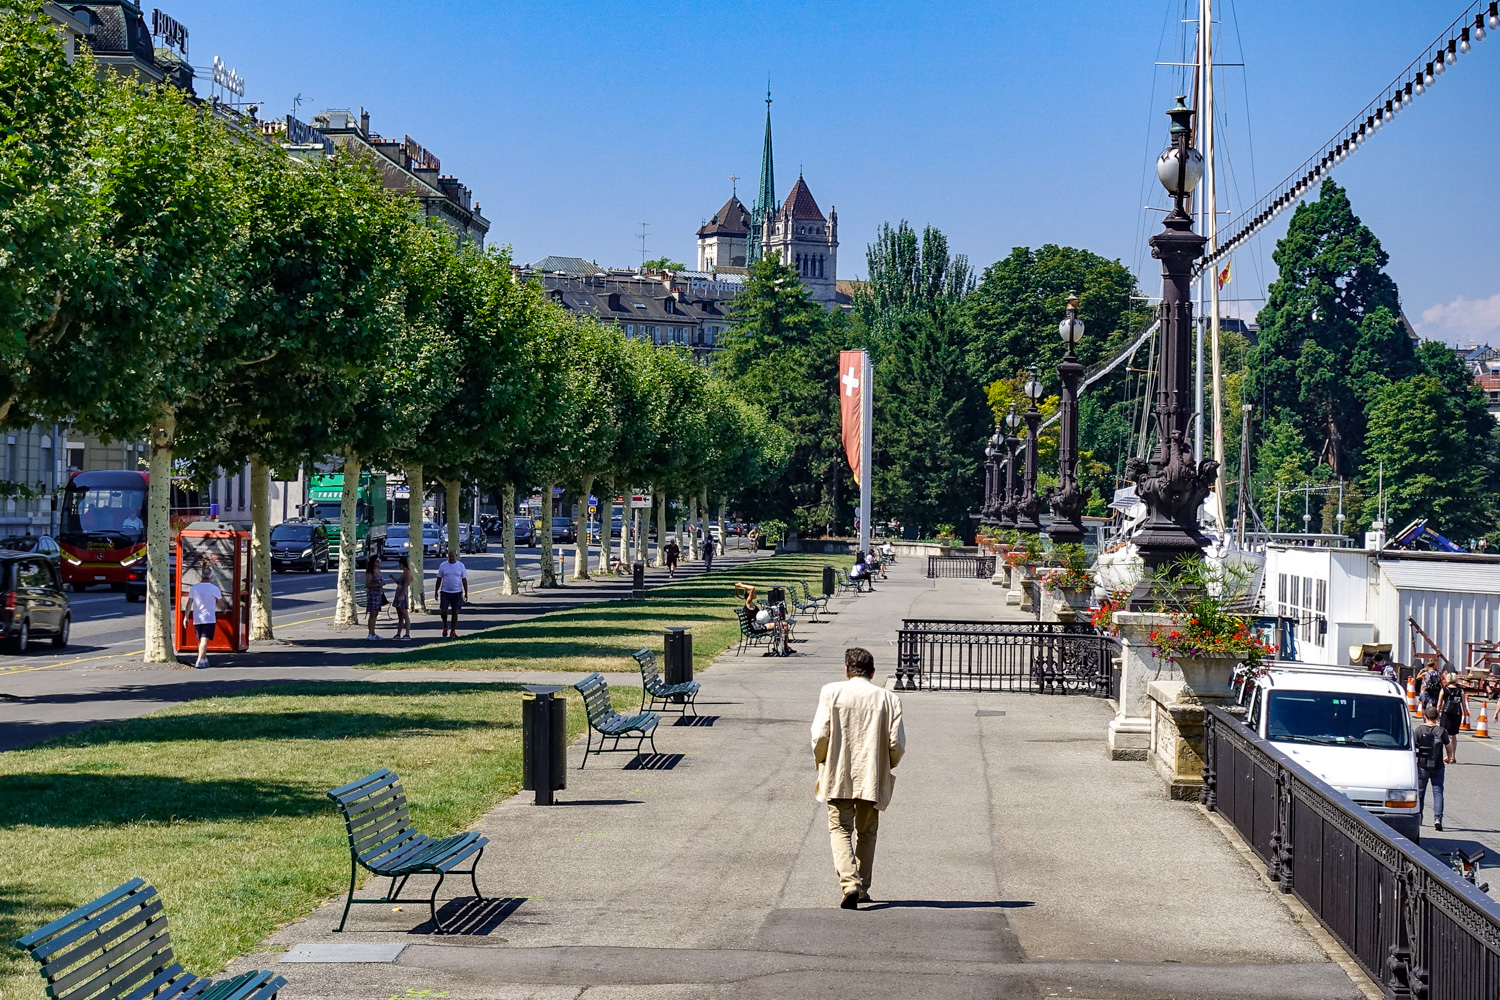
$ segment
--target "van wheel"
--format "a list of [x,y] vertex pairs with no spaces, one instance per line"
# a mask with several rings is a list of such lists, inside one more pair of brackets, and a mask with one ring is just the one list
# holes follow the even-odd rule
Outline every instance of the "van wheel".
[[137,602],[138,598],[136,594],[133,591],[127,590],[125,596],[126,601],[129,603],[133,603]]
[[29,620],[23,618],[16,633],[10,640],[10,652],[17,655],[25,654],[29,648]]
[[56,635],[52,638],[52,645],[57,648],[65,648],[68,644],[70,634],[71,620],[70,615],[65,615],[60,628]]

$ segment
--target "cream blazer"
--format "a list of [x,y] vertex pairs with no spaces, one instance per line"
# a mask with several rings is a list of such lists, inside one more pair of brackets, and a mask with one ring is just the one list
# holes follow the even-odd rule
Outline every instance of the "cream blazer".
[[882,811],[889,805],[894,783],[892,771],[904,755],[905,739],[900,700],[895,694],[860,676],[823,686],[811,730],[811,742],[819,773],[814,793],[819,801],[850,798],[871,801]]

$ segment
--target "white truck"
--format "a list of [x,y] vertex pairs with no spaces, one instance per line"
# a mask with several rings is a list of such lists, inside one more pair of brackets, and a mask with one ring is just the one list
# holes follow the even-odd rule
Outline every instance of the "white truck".
[[1417,796],[1417,765],[1411,722],[1404,694],[1395,684],[1362,667],[1336,667],[1297,663],[1277,663],[1257,671],[1244,685],[1240,703],[1248,705],[1247,725],[1305,768],[1414,842],[1419,839],[1420,823]]

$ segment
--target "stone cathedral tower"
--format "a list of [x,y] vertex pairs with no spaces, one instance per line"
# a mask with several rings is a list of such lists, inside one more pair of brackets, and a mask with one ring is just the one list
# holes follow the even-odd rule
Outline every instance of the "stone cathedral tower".
[[[837,214],[832,207],[826,219],[801,174],[783,203],[776,200],[770,108],[771,99],[768,91],[762,161],[756,197],[748,216],[748,232],[743,238],[745,266],[773,253],[798,270],[812,297],[830,310],[836,306]],[[734,228],[743,206],[733,197],[699,233],[699,269],[711,258],[716,258],[719,266],[728,263],[720,244],[729,246],[730,235],[724,229]]]

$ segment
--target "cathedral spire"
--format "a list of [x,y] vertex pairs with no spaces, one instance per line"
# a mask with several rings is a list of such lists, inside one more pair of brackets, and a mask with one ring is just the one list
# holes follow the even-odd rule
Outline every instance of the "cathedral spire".
[[761,258],[764,235],[764,227],[777,210],[775,195],[772,139],[771,118],[771,106],[772,100],[768,80],[768,87],[766,101],[767,109],[762,161],[758,193],[752,211],[752,225],[747,247],[747,260],[752,262]]

